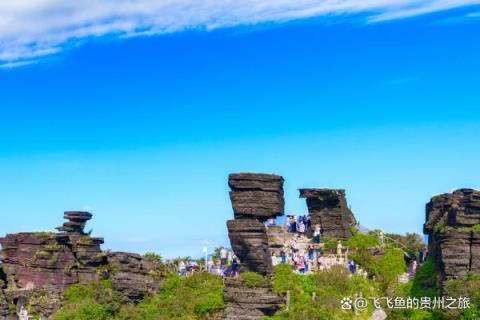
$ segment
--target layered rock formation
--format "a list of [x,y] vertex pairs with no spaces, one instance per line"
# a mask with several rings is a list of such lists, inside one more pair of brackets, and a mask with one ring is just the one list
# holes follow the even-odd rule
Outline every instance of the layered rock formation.
[[284,214],[283,181],[283,177],[269,174],[245,173],[229,175],[228,183],[231,189],[230,196],[234,213],[235,219],[227,222],[227,227],[229,232],[229,236],[233,251],[240,260],[242,267],[246,270],[257,272],[266,275],[272,272],[270,253],[268,245],[266,229],[263,223],[266,219]]
[[263,274],[264,275],[270,274],[272,271],[271,259],[266,230],[264,224],[256,220],[244,219],[239,220],[231,220],[227,222],[227,226],[232,249],[236,256],[240,259],[241,265],[240,271],[251,271]]
[[137,302],[143,299],[148,294],[155,294],[161,282],[162,278],[162,272],[160,263],[158,261],[154,261],[138,254],[122,252],[115,252],[108,255],[108,260],[110,271],[110,277],[114,289],[121,292],[133,301]]
[[246,173],[230,174],[228,182],[231,189],[230,196],[235,219],[227,221],[227,226],[232,249],[240,261],[240,271],[250,271],[259,273],[267,277],[266,286],[257,288],[249,288],[238,279],[228,279],[225,283],[224,297],[226,304],[226,308],[223,318],[231,320],[248,320],[259,319],[272,314],[278,309],[281,299],[271,292],[269,276],[272,272],[271,256],[270,249],[268,245],[267,230],[263,222],[271,217],[276,217],[284,214],[283,178],[277,175]]
[[254,287],[245,286],[240,279],[226,278],[225,283],[224,300],[226,304],[226,308],[224,312],[224,319],[253,320],[261,319],[266,316],[273,316],[279,309],[279,307],[282,302],[281,298],[272,292],[271,286],[267,280],[265,284]]
[[0,319],[4,319],[16,309],[28,305],[30,311],[47,318],[60,307],[62,294],[73,284],[86,284],[110,277],[114,288],[134,301],[138,301],[150,292],[154,292],[161,278],[160,267],[157,262],[150,261],[146,258],[138,255],[125,253],[112,253],[108,255],[100,249],[104,238],[91,237],[85,234],[84,229],[86,223],[93,216],[87,212],[65,212],[64,218],[68,220],[62,227],[57,228],[61,233],[42,232],[9,234],[0,239],[0,243],[2,247],[0,270]]
[[64,213],[64,219],[69,220],[61,226],[56,229],[62,232],[71,233],[85,234],[84,229],[87,221],[92,218],[92,214],[88,212],[74,211],[68,211]]
[[352,212],[348,207],[344,190],[324,189],[300,189],[300,197],[305,198],[311,219],[312,225],[320,224],[322,229],[322,234],[335,239],[346,239],[352,235],[351,228],[356,224],[356,220]]
[[234,213],[236,219],[247,218],[252,218],[264,221],[273,216],[279,216],[284,214],[284,206],[283,177],[269,174],[238,173],[240,174],[230,174],[228,182],[231,189],[230,196]]
[[430,254],[435,260],[440,272],[442,281],[465,276],[470,272],[475,272],[480,273],[480,192],[472,189],[460,189],[453,192],[433,197],[430,202],[426,205],[426,221],[424,225],[424,233],[429,236],[429,250]]

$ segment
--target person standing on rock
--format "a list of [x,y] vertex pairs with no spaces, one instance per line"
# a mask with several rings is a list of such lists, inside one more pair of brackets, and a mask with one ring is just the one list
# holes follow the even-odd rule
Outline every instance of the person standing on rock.
[[314,232],[313,234],[314,238],[314,242],[317,244],[320,244],[321,240],[321,227],[318,223],[317,225],[316,223]]
[[341,240],[338,240],[337,243],[337,261],[339,261],[342,255],[343,246],[342,245]]
[[384,246],[385,236],[384,237],[384,232],[382,231],[380,231],[379,235],[379,239],[381,246]]
[[291,221],[291,231],[292,233],[297,231],[297,224],[296,217],[297,216],[293,215]]
[[210,258],[207,263],[207,271],[208,273],[212,273],[214,264],[213,260]]
[[225,266],[227,262],[228,254],[227,250],[222,246],[220,252],[220,256],[221,266]]
[[410,264],[409,276],[411,280],[412,279],[413,279],[415,275],[417,267],[417,262],[415,257],[414,256]]
[[287,256],[286,258],[286,253],[285,248],[282,248],[280,252],[281,262],[283,264],[287,263],[286,262]]
[[232,263],[231,276],[235,278],[239,277],[238,276],[238,272],[239,266],[236,258],[234,258]]
[[304,237],[305,233],[305,224],[303,220],[302,219],[299,223],[298,227],[298,231],[301,237]]
[[309,261],[313,261],[314,259],[314,250],[313,245],[310,245],[308,249],[308,259]]
[[179,267],[178,265],[180,276],[186,276],[187,272],[186,266],[184,261],[182,259],[179,263]]
[[278,266],[278,259],[275,253],[275,252],[272,251],[271,259],[272,265],[274,268],[277,264]]

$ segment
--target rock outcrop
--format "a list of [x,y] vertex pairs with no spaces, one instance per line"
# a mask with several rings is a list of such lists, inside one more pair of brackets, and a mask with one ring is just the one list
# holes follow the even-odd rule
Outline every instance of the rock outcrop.
[[226,308],[224,312],[224,319],[239,320],[254,320],[261,319],[266,316],[273,316],[279,309],[280,304],[283,302],[281,298],[272,292],[271,285],[266,281],[264,285],[260,285],[255,287],[251,287],[245,286],[240,279],[225,278],[224,300],[226,304]]
[[273,216],[280,216],[284,214],[284,203],[283,178],[280,176],[268,174],[238,173],[240,174],[230,174],[228,182],[231,189],[230,196],[234,213],[236,219],[247,218],[253,218],[264,221]]
[[108,262],[110,270],[110,278],[114,289],[121,292],[133,301],[137,302],[143,299],[148,294],[155,294],[162,280],[162,272],[160,263],[137,254],[122,252],[116,252],[108,254]]
[[111,278],[114,288],[135,302],[141,299],[150,292],[154,292],[161,279],[161,271],[159,263],[135,254],[123,253],[106,253],[101,250],[101,246],[104,242],[103,238],[91,237],[84,232],[86,222],[92,218],[91,213],[71,211],[64,214],[64,218],[68,220],[59,229],[60,233],[46,232],[36,232],[9,234],[0,239],[1,248],[0,281],[0,320],[6,319],[7,316],[22,306],[28,306],[29,310],[48,319],[60,306],[63,293],[73,284],[86,284],[98,281],[102,279]]
[[230,174],[228,182],[231,189],[230,196],[235,219],[227,221],[227,226],[232,249],[240,262],[240,272],[249,271],[259,273],[266,277],[265,286],[250,288],[238,279],[229,279],[225,282],[224,297],[227,306],[222,318],[230,320],[249,320],[260,319],[266,316],[271,315],[277,311],[282,299],[271,291],[270,276],[272,272],[271,253],[268,244],[267,230],[263,222],[272,217],[276,217],[284,214],[283,178],[277,175],[246,173]]
[[266,230],[264,224],[256,220],[244,219],[238,220],[231,220],[227,222],[227,226],[232,249],[235,254],[241,261],[241,267],[240,271],[252,271],[266,275],[271,273],[272,271],[271,259]]
[[267,230],[263,223],[268,218],[283,215],[284,211],[283,184],[284,180],[281,176],[269,174],[247,173],[229,174],[228,183],[231,189],[230,196],[235,219],[227,222],[227,227],[229,232],[229,236],[233,251],[240,260],[243,270],[253,271],[266,275],[272,272],[270,252],[268,247]]
[[356,224],[356,220],[352,212],[348,207],[344,190],[324,189],[300,189],[300,197],[305,198],[311,219],[312,225],[319,224],[321,225],[323,235],[336,239],[346,239],[352,235],[351,228]]
[[[99,247],[103,242],[103,238],[95,238],[83,235],[83,228],[78,228],[67,233],[49,233],[45,232],[9,234],[0,239],[0,243],[2,247],[2,264],[6,279],[6,286],[4,293],[7,303],[19,306],[28,304],[35,311],[47,317],[59,307],[61,296],[68,287],[77,283],[88,283],[99,280],[100,276],[97,268],[106,263],[106,256]],[[45,301],[39,301],[39,297],[50,297]]]
[[64,219],[69,220],[60,227],[56,229],[62,232],[70,233],[85,234],[84,231],[85,226],[88,220],[92,219],[92,214],[88,212],[76,211],[68,211],[64,213]]
[[426,205],[426,221],[424,225],[424,233],[429,236],[429,252],[435,261],[441,275],[442,282],[447,280],[465,276],[470,272],[480,273],[480,192],[472,189],[460,189],[453,192],[433,197],[430,202]]

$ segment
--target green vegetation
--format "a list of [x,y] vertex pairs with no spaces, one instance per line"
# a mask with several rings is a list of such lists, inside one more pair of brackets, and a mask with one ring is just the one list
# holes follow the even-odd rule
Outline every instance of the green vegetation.
[[[407,233],[404,235],[394,234],[388,233],[385,234],[386,242],[391,244],[393,247],[397,247],[402,248],[407,252],[411,254],[418,254],[419,251],[425,248],[425,245],[420,234],[414,233]],[[391,241],[394,240],[395,242]]]
[[480,274],[476,274],[470,273],[466,278],[460,279],[450,280],[445,283],[445,288],[449,295],[453,297],[469,297],[471,306],[470,308],[461,312],[458,310],[451,310],[445,314],[451,319],[458,317],[463,320],[478,319],[480,318]]
[[290,292],[290,303],[287,311],[285,306],[284,311],[280,315],[272,317],[271,319],[354,319],[369,319],[373,309],[373,305],[356,317],[353,310],[342,310],[340,303],[343,297],[350,297],[353,299],[356,294],[360,294],[364,297],[379,296],[377,287],[373,281],[359,276],[350,276],[348,270],[342,267],[333,267],[327,271],[310,275],[301,275],[293,273],[288,265],[277,265],[275,269],[273,280],[273,290],[280,295],[285,296]]
[[144,256],[145,258],[150,261],[155,262],[162,264],[163,262],[163,261],[162,257],[158,254],[152,252],[148,252],[144,254]]
[[[273,291],[289,300],[277,314],[268,320],[299,319],[370,319],[375,307],[370,297],[432,297],[440,297],[439,276],[433,261],[429,259],[418,269],[415,278],[406,284],[398,284],[398,276],[406,271],[403,250],[387,242],[385,246],[380,245],[377,234],[373,232],[369,234],[356,233],[343,244],[350,249],[349,257],[368,273],[368,278],[352,274],[343,266],[334,266],[327,271],[306,275],[294,273],[289,265],[281,264],[276,266],[272,280]],[[200,272],[188,277],[180,277],[175,273],[167,274],[157,292],[135,305],[122,295],[115,291],[108,280],[89,285],[74,285],[65,294],[62,308],[54,315],[53,320],[161,320],[174,319],[209,320],[220,319],[222,311],[225,307],[223,299],[223,283],[221,278],[207,273]],[[466,310],[437,310],[389,309],[382,303],[389,319],[439,320],[456,319],[467,320],[480,318],[480,275],[471,274],[467,278],[447,281],[445,287],[450,297],[471,297],[471,307]],[[358,297],[368,298],[368,306],[366,310],[360,311],[341,309],[341,300],[347,297],[354,300]],[[238,277],[248,287],[260,287],[266,285],[266,279],[259,274],[251,272],[244,272]],[[409,250],[419,249],[415,234],[408,234],[396,240],[402,243],[410,239]],[[161,257],[153,253],[146,253],[145,258],[161,263]],[[336,240],[326,238],[327,250],[336,248]]]
[[124,305],[128,304],[128,299],[117,292],[112,287],[111,282],[107,281],[103,281],[98,283],[93,283],[89,285],[74,285],[68,289],[64,296],[64,303],[62,308],[54,315],[54,320],[82,320],[93,319],[100,320],[113,319],[120,311]]
[[379,239],[377,235],[372,233],[368,234],[363,234],[359,232],[355,232],[346,242],[346,246],[353,250],[360,249],[367,249],[376,247],[380,246],[380,244]]
[[366,271],[369,275],[374,277],[377,282],[382,293],[386,294],[390,294],[394,291],[397,284],[398,276],[406,271],[403,250],[389,246],[387,246],[381,249],[375,249],[379,244],[378,237],[373,233],[367,235],[359,233],[357,233],[350,238],[346,242],[351,251],[350,258],[353,260]]
[[158,294],[151,298],[147,299],[138,305],[137,310],[127,310],[133,318],[119,318],[122,319],[157,320],[168,319],[212,319],[224,308],[223,295],[223,286],[222,279],[213,275],[206,273],[197,273],[189,277],[182,278],[175,274],[170,274],[160,288]]
[[327,252],[334,250],[336,250],[337,244],[337,240],[331,238],[327,236],[323,236],[322,239],[323,244],[324,242],[324,250]]
[[428,258],[424,264],[417,270],[415,277],[411,283],[410,296],[419,298],[422,297],[437,297],[440,295],[439,282],[439,276],[432,259]]
[[245,273],[241,273],[239,277],[246,286],[249,287],[255,288],[256,287],[260,287],[265,286],[266,282],[265,278],[261,275],[257,273],[253,272],[243,272]]
[[129,302],[127,298],[112,289],[111,283],[107,281],[86,285],[74,285],[65,293],[63,306],[54,316],[54,320],[152,320],[175,319],[214,319],[224,307],[223,298],[223,284],[221,278],[205,273],[197,273],[190,277],[181,278],[176,274],[169,274],[155,296],[149,297],[136,306]]

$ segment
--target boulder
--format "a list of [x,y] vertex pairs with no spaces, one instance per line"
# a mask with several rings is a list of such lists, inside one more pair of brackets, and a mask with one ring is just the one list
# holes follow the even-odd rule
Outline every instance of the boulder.
[[88,212],[78,211],[68,211],[64,213],[64,219],[69,220],[61,226],[56,229],[62,232],[84,234],[84,229],[87,221],[92,218],[92,214]]
[[268,174],[247,173],[229,174],[228,184],[231,188],[230,197],[235,218],[256,218],[263,221],[273,216],[279,216],[284,214],[284,203],[283,178],[280,176]]
[[320,224],[323,235],[336,239],[346,239],[352,235],[351,228],[356,224],[356,220],[352,212],[348,207],[344,190],[324,189],[300,189],[300,197],[305,198],[311,219],[312,225]]
[[108,254],[108,261],[110,272],[110,276],[112,283],[114,289],[122,293],[133,301],[137,302],[143,299],[148,294],[152,294],[156,292],[162,280],[161,266],[159,262],[151,260],[147,258],[137,254],[122,252],[116,252]]

